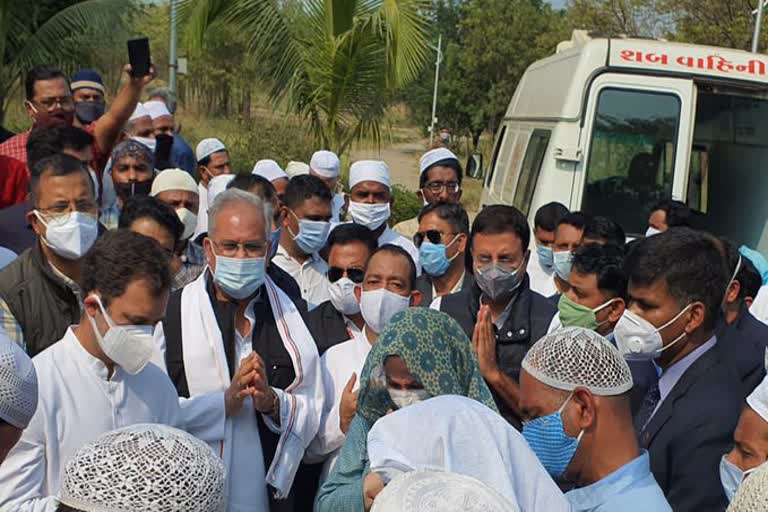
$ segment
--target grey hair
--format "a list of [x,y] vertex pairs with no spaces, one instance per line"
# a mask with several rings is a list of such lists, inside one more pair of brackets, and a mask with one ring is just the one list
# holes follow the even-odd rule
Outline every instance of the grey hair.
[[148,90],[147,98],[161,98],[171,113],[171,114],[175,114],[176,108],[177,106],[176,95],[170,91],[167,87],[153,87]]
[[236,205],[244,205],[248,207],[254,208],[262,214],[265,227],[265,241],[271,241],[272,223],[272,205],[254,194],[238,189],[233,188],[224,191],[217,196],[208,211],[208,234],[214,234],[216,222],[216,217],[220,211],[228,207]]

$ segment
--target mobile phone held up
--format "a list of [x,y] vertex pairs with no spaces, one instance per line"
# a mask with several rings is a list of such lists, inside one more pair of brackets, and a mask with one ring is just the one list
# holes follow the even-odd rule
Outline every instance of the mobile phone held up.
[[131,68],[131,76],[136,78],[145,76],[149,74],[151,62],[149,43],[149,39],[145,37],[129,40],[127,42],[129,61]]

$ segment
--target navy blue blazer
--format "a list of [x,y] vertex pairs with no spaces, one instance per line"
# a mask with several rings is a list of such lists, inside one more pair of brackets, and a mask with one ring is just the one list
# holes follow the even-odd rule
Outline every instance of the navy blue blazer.
[[746,304],[742,304],[739,314],[733,324],[727,325],[723,319],[719,322],[717,330],[717,348],[722,358],[732,366],[741,379],[747,393],[751,392],[762,380],[765,376],[766,349],[768,345],[768,326],[760,321],[751,314]]

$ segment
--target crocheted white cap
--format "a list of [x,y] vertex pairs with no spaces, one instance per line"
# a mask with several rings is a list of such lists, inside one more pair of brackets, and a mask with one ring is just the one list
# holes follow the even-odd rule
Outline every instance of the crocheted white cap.
[[419,163],[420,174],[425,172],[438,162],[446,160],[454,160],[458,165],[459,159],[453,152],[446,148],[435,148],[423,154]]
[[143,117],[151,117],[149,112],[142,103],[138,103],[134,111],[130,116],[129,121],[133,121],[136,119]]
[[303,162],[295,161],[291,161],[286,165],[285,171],[290,178],[300,175],[304,175],[309,174],[310,169],[309,165]]
[[372,512],[427,512],[431,511],[450,512],[464,512],[468,511],[487,512],[512,512],[519,509],[495,491],[478,480],[470,477],[452,473],[433,471],[416,471],[400,475],[387,485],[374,501]]
[[206,138],[199,142],[196,148],[196,159],[198,163],[215,152],[226,151],[226,146],[218,138]]
[[225,471],[220,458],[216,456],[207,444],[180,430],[163,425],[139,424],[105,433],[81,447],[66,463],[58,500],[67,506],[87,512],[217,512],[224,510],[224,493]]
[[768,376],[766,376],[761,383],[757,386],[747,398],[746,400],[748,404],[764,421],[768,422]]
[[144,107],[147,111],[152,119],[154,120],[160,117],[168,116],[172,116],[165,103],[161,101],[158,101],[149,101],[144,103]]
[[363,181],[372,181],[380,183],[391,189],[391,179],[388,165],[384,161],[366,160],[361,160],[353,163],[350,168],[349,181],[349,188],[351,189]]
[[207,200],[209,207],[213,204],[217,196],[226,190],[227,186],[236,176],[233,174],[218,175],[209,181],[207,195]]
[[737,491],[726,512],[763,512],[768,510],[768,465],[764,465],[744,479],[739,486]]
[[340,161],[338,156],[333,152],[325,150],[321,150],[315,152],[312,156],[310,162],[310,169],[319,176],[330,179],[338,177],[340,173]]
[[26,428],[36,411],[38,399],[38,384],[35,369],[30,358],[17,344],[13,342],[4,334],[0,334],[0,418],[6,422],[20,429]]
[[252,174],[260,176],[271,182],[281,178],[289,179],[289,177],[276,161],[269,159],[258,160],[252,169]]
[[572,327],[559,330],[545,336],[536,342],[527,353],[522,363],[522,368],[538,381],[555,388],[567,391],[571,391],[578,387],[586,388],[595,395],[610,396],[623,394],[632,388],[633,382],[628,364],[615,347],[606,339],[593,331],[578,327]]

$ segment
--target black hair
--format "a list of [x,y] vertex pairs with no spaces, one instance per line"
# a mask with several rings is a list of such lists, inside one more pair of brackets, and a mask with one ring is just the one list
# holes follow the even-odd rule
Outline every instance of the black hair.
[[262,176],[251,174],[238,174],[227,184],[226,189],[236,188],[248,192],[253,193],[261,198],[266,202],[271,203],[278,198],[274,185],[268,180]]
[[61,78],[69,85],[68,77],[60,70],[46,65],[41,66],[37,66],[28,71],[25,78],[25,88],[26,100],[31,101],[34,97],[34,84],[39,81],[56,79]]
[[606,217],[600,216],[596,216],[589,220],[584,228],[583,237],[584,240],[596,241],[603,244],[608,244],[623,248],[626,242],[625,230],[617,223]]
[[324,201],[332,202],[332,195],[326,184],[320,178],[308,174],[296,176],[290,180],[286,188],[283,199],[283,203],[290,209],[294,209],[301,206],[304,202],[313,198],[318,198]]
[[570,212],[560,218],[556,224],[556,227],[559,227],[560,225],[567,224],[581,230],[584,230],[587,224],[590,222],[591,218],[588,214],[578,211],[574,212]]
[[470,245],[475,235],[479,233],[488,234],[514,233],[521,241],[523,250],[527,250],[530,240],[531,232],[526,217],[516,208],[512,206],[502,205],[493,205],[485,208],[477,215],[472,225]]
[[383,253],[387,253],[391,255],[405,258],[407,260],[409,268],[409,290],[411,291],[416,288],[417,271],[415,263],[412,257],[406,250],[399,246],[392,244],[386,244],[377,248],[371,255],[368,261],[371,261],[376,254]]
[[762,285],[762,278],[752,263],[748,258],[741,256],[735,244],[729,240],[724,238],[720,238],[726,262],[726,272],[730,280],[741,257],[741,265],[739,270],[736,274],[735,279],[740,285],[740,292],[738,298],[742,300],[748,297],[754,298]]
[[649,286],[662,279],[679,307],[683,308],[696,301],[702,302],[706,308],[705,327],[711,328],[718,315],[729,278],[726,274],[725,259],[717,240],[709,235],[686,228],[674,228],[658,235],[641,239],[633,243],[624,263],[630,285]]
[[458,184],[461,185],[463,178],[463,172],[461,164],[458,160],[451,158],[440,160],[429,166],[425,171],[420,174],[419,188],[422,189],[427,185],[429,171],[436,166],[448,167],[454,170],[456,174]]
[[118,228],[130,228],[135,221],[140,219],[147,218],[151,219],[164,228],[173,236],[175,242],[178,243],[184,231],[184,226],[176,213],[171,207],[154,197],[148,196],[137,195],[129,198],[125,203],[120,214],[118,224]]
[[558,202],[551,202],[544,205],[537,210],[534,220],[534,227],[549,232],[554,232],[560,220],[569,213],[568,207]]
[[587,243],[576,249],[573,259],[573,270],[579,273],[596,275],[598,289],[607,292],[615,297],[619,297],[625,300],[627,299],[627,275],[624,268],[624,253],[622,249],[614,245],[603,245],[595,243]]
[[691,227],[691,218],[692,216],[690,208],[685,204],[679,201],[671,200],[662,200],[654,205],[651,210],[651,212],[660,210],[665,212],[666,222],[669,228],[676,227]]
[[202,166],[207,166],[209,165],[211,160],[211,156],[215,154],[228,152],[228,150],[226,149],[221,149],[219,150],[214,152],[200,160],[197,163]]
[[327,241],[327,249],[330,250],[335,245],[342,245],[354,242],[360,242],[367,246],[370,254],[372,254],[378,249],[378,240],[372,231],[363,225],[352,223],[346,223],[339,225],[332,230]]
[[57,507],[56,512],[83,512],[82,510],[70,507],[62,503],[59,503]]
[[60,176],[66,176],[79,173],[82,173],[90,187],[93,194],[96,195],[94,185],[90,174],[86,165],[76,158],[66,154],[58,153],[39,159],[30,169],[30,182],[29,187],[32,204],[35,205],[39,195],[39,188],[40,180],[43,175]]
[[171,286],[171,277],[168,255],[155,240],[126,229],[105,232],[95,243],[83,259],[81,274],[81,288],[85,294],[97,290],[100,294],[102,302],[105,308],[113,298],[122,296],[130,283],[140,279],[148,280],[153,295],[158,295],[169,290]]
[[469,236],[469,219],[466,210],[459,204],[440,202],[424,205],[418,216],[419,223],[425,215],[434,212],[440,219],[449,223],[456,233],[463,233]]
[[93,145],[95,139],[92,135],[78,127],[70,126],[59,126],[50,128],[43,128],[32,130],[28,138],[27,145],[27,163],[30,168],[34,166],[36,162],[46,157],[63,152],[68,149],[77,151],[81,151]]

